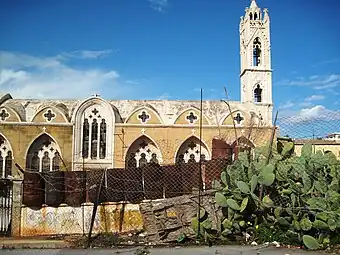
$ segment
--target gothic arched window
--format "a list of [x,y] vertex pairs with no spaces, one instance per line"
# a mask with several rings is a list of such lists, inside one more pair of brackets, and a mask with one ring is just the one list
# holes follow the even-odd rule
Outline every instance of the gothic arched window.
[[254,20],[257,20],[258,16],[256,12],[254,14]]
[[255,39],[253,43],[253,66],[259,66],[261,62],[261,43],[259,38],[258,37],[256,38]]
[[176,162],[177,164],[188,163],[194,163],[204,159],[204,161],[210,159],[209,155],[208,150],[204,143],[200,141],[197,137],[193,136],[192,136],[182,143],[182,144],[178,150],[176,157]]
[[6,139],[0,135],[0,179],[2,178],[6,178],[11,174],[12,164],[12,153],[10,149],[10,147]]
[[251,12],[249,15],[249,19],[252,20],[253,18],[253,16]]
[[107,129],[105,119],[102,119],[100,126],[100,150],[99,155],[100,153],[100,159],[104,159],[106,154],[106,131]]
[[59,163],[61,158],[60,155],[59,148],[52,138],[48,134],[43,134],[37,138],[31,145],[28,151],[26,158],[26,168],[31,171],[47,172],[51,171],[55,171],[59,170]]
[[261,85],[257,85],[255,89],[254,90],[254,101],[257,102],[262,102],[262,90],[260,86]]
[[93,160],[102,159],[106,158],[106,147],[107,140],[106,142],[107,126],[106,121],[101,114],[99,106],[88,111],[83,121],[82,130],[83,135],[82,144],[82,156],[85,160],[89,158]]
[[82,154],[83,158],[87,158],[88,157],[89,147],[89,124],[88,119],[85,119],[83,125],[83,133]]
[[141,136],[132,143],[129,148],[126,155],[126,167],[131,168],[137,167],[141,167],[144,165],[151,163],[155,164],[159,164],[162,163],[162,158],[161,153],[158,147],[151,139],[146,136]]

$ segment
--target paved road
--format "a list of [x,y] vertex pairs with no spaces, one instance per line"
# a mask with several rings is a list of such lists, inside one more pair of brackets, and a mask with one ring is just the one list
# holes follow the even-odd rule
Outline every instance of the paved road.
[[165,255],[171,255],[175,254],[184,255],[288,255],[297,255],[306,254],[310,255],[325,254],[324,252],[309,252],[301,250],[285,249],[270,247],[265,248],[251,247],[231,246],[225,247],[191,247],[169,248],[152,248],[148,249],[146,253],[142,254],[142,248],[122,249],[90,249],[86,250],[82,249],[77,249],[69,250],[71,249],[53,250],[0,250],[0,255],[61,255],[117,255],[115,254],[124,255],[154,255],[158,254]]

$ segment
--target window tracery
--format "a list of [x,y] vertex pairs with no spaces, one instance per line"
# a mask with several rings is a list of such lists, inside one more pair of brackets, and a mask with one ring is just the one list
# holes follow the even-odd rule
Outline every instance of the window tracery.
[[6,139],[0,135],[0,179],[2,178],[6,178],[11,174],[12,164],[12,152],[10,149],[10,147]]
[[85,114],[82,126],[82,156],[85,160],[89,158],[93,160],[102,159],[106,159],[107,137],[107,124],[105,119],[97,108],[98,107],[94,107],[94,108],[90,110]]
[[43,134],[34,141],[31,146],[26,157],[26,168],[32,171],[44,172],[55,171],[60,170],[60,163],[61,159],[60,154],[58,150],[58,147],[51,137],[46,134]]
[[[205,145],[197,138],[193,136],[193,137],[188,138],[180,147],[177,153],[176,158],[176,162],[177,164],[190,163],[195,163],[200,161],[200,159],[204,161],[209,159],[209,154],[207,149]],[[201,148],[201,155],[200,152],[200,146]]]
[[144,136],[142,136],[134,142],[131,145],[126,156],[126,166],[129,168],[141,167],[147,164],[153,163],[154,164],[159,164],[163,161],[162,160],[161,154],[158,148],[148,137]]
[[43,115],[43,116],[45,119],[45,120],[49,122],[53,120],[56,116],[56,114],[50,109],[48,109]]
[[237,113],[235,117],[233,118],[237,125],[241,125],[244,120],[244,117],[240,114],[242,113]]
[[190,112],[186,117],[186,120],[191,124],[195,123],[198,119],[198,117],[194,112]]
[[10,115],[6,109],[4,107],[2,110],[1,108],[0,115],[0,119],[1,121],[5,121],[6,119],[10,117]]
[[148,123],[146,122],[150,119],[150,115],[146,112],[148,111],[143,110],[141,113],[141,114],[138,115],[138,119],[142,122],[140,123]]

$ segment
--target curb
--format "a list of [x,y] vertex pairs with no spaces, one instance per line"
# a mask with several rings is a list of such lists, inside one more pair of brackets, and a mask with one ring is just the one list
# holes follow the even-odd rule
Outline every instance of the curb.
[[0,249],[60,249],[71,248],[71,244],[68,243],[63,241],[59,241],[61,242],[28,242],[12,243],[8,242],[4,243],[0,243]]

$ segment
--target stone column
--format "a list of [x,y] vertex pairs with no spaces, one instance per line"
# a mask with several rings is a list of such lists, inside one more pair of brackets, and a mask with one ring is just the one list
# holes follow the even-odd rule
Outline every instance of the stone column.
[[11,227],[11,232],[12,236],[16,237],[21,235],[21,211],[22,199],[23,195],[22,193],[23,189],[22,188],[22,184],[23,180],[21,176],[17,176],[13,179],[12,200],[12,206]]

